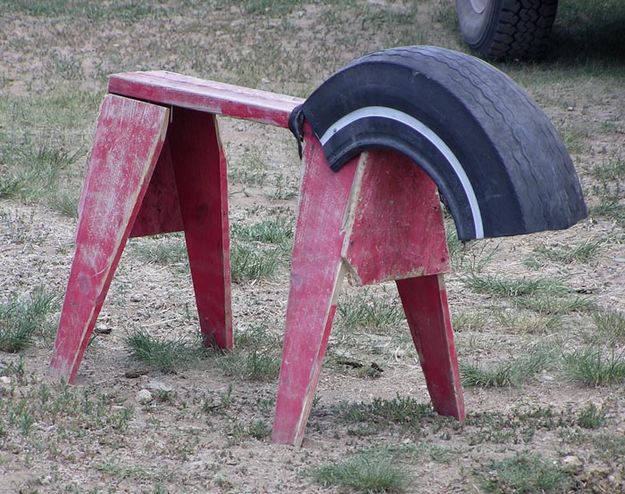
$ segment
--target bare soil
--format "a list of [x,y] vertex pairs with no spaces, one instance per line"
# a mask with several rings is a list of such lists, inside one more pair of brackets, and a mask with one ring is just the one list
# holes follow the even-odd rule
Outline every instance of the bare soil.
[[[88,348],[76,385],[66,388],[46,376],[54,337],[49,331],[20,354],[0,353],[0,369],[22,364],[26,372],[0,383],[0,399],[7,414],[0,430],[0,492],[239,492],[350,492],[346,488],[318,485],[309,474],[313,467],[342,461],[360,450],[397,448],[397,462],[411,474],[406,492],[484,492],[480,477],[489,474],[492,462],[520,452],[535,452],[571,473],[571,489],[581,492],[625,492],[625,393],[623,385],[588,387],[575,382],[560,369],[545,368],[520,386],[464,389],[468,419],[464,425],[428,412],[418,425],[357,423],[344,418],[345,404],[408,396],[426,404],[430,400],[406,324],[377,331],[335,329],[302,448],[272,444],[267,434],[250,432],[257,423],[271,426],[277,380],[255,381],[226,374],[212,356],[167,375],[130,357],[125,337],[139,328],[161,338],[181,338],[197,333],[192,287],[187,267],[145,262],[137,247],[154,241],[137,238],[127,246],[98,321],[98,333]],[[286,11],[246,12],[247,2],[154,3],[144,14],[122,2],[104,2],[97,8],[41,15],[24,7],[32,2],[9,2],[0,8],[0,117],[0,174],[21,148],[53,144],[68,150],[87,149],[108,73],[127,70],[164,69],[303,97],[335,70],[361,54],[390,46],[427,43],[463,50],[455,30],[452,2],[357,2],[339,6],[323,2],[304,3]],[[595,215],[568,230],[471,244],[454,257],[454,270],[447,278],[449,301],[453,316],[478,314],[487,319],[503,309],[514,308],[514,301],[474,292],[463,281],[472,266],[481,274],[514,279],[543,277],[560,281],[601,310],[625,311],[624,224]],[[501,66],[533,96],[551,117],[569,145],[591,207],[601,202],[601,184],[591,175],[594,168],[625,157],[624,73],[606,62],[602,71],[550,60],[540,65],[516,62]],[[300,166],[295,143],[286,131],[222,118],[219,126],[234,179],[230,183],[230,223],[252,224],[278,214],[296,215]],[[58,213],[37,199],[0,199],[0,302],[30,293],[36,285],[63,294],[72,259],[75,219]],[[530,348],[554,345],[566,353],[600,339],[591,312],[575,311],[563,315],[560,327],[526,332],[489,322],[477,328],[458,327],[456,338],[460,362],[494,364],[520,357]],[[272,278],[233,284],[234,338],[261,325],[276,337],[282,334],[288,287],[288,262],[284,262]],[[602,241],[597,254],[587,262],[543,261],[536,269],[536,247],[573,246],[585,240]],[[605,423],[596,429],[581,428],[575,418],[592,403],[605,414]],[[382,375],[372,378],[336,362],[342,358],[383,367]],[[62,187],[76,194],[85,165],[84,159],[67,171]],[[42,403],[30,427],[20,421],[19,403]],[[376,297],[395,297],[393,284],[369,289]],[[63,410],[55,413],[41,396],[47,391]],[[136,394],[143,389],[152,390],[153,400],[142,404]],[[365,289],[346,285],[343,301]],[[267,176],[259,185],[248,178],[261,169]],[[605,345],[621,356],[623,340]],[[109,14],[119,3],[127,14]],[[568,31],[559,25],[559,43]],[[101,402],[102,415],[92,411]]]

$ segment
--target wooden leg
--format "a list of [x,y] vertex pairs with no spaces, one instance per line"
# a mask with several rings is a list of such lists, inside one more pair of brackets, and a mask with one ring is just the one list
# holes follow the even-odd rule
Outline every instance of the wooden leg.
[[82,192],[79,221],[76,236],[76,248],[64,301],[51,364],[51,373],[56,376],[67,378],[70,382],[74,380],[96,321],[149,182],[164,141],[169,112],[166,108],[109,94],[102,103],[90,158],[89,169]]
[[172,158],[189,259],[200,323],[205,344],[230,349],[233,345],[231,311],[231,294],[226,163],[219,137],[216,119],[212,114],[174,107],[169,133]]
[[442,275],[431,275],[395,281],[397,286],[415,345],[425,377],[434,408],[440,414],[454,417],[460,420],[465,419],[464,403],[450,319],[446,292]]
[[328,166],[319,143],[314,137],[306,141],[304,160],[305,167],[301,190],[299,210],[294,244],[283,353],[272,438],[274,442],[299,445],[302,441],[307,420],[311,407],[336,308],[335,300],[343,274],[341,255],[344,235],[341,230],[356,167],[356,162],[349,163],[337,174],[333,173]]

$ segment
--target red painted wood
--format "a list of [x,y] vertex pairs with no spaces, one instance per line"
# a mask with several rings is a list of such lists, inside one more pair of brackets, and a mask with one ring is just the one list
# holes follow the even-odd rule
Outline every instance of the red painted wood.
[[437,192],[433,183],[422,171],[403,156],[386,151],[364,153],[337,174],[330,173],[318,142],[311,134],[307,134],[304,158],[304,171],[292,264],[291,285],[288,301],[285,340],[272,439],[276,442],[299,445],[302,441],[307,420],[317,384],[335,310],[335,303],[343,273],[349,271],[358,282],[369,283],[405,278],[397,282],[416,346],[422,359],[422,365],[435,408],[441,413],[463,419],[464,409],[445,291],[439,273],[450,269],[442,216]]
[[396,282],[415,346],[417,350],[434,408],[438,413],[463,420],[465,416],[463,395],[454,343],[453,332],[450,319],[446,292],[442,274],[400,280]]
[[148,101],[243,119],[247,119],[287,128],[289,115],[295,106],[304,103],[302,99],[290,96],[236,86],[163,71],[150,71],[146,72],[130,72],[111,75],[107,89],[112,93]]
[[205,344],[232,349],[231,293],[226,160],[221,146],[215,115],[176,107],[172,112],[172,120],[168,132],[175,177],[183,223],[200,324]]
[[179,201],[175,180],[168,137],[166,138],[140,209],[130,235],[134,237],[181,231],[184,229],[180,210]]
[[338,174],[330,170],[318,140],[313,136],[310,127],[305,127],[304,164],[305,168],[301,187],[299,210],[293,249],[291,279],[286,318],[286,327],[272,438],[274,442],[300,445],[312,403],[335,311],[335,299],[342,277],[341,253],[344,237],[343,226],[357,159],[347,164]]
[[433,181],[405,155],[389,150],[369,151],[360,181],[353,223],[344,256],[349,265],[353,281],[363,285],[404,278],[440,273],[449,271],[449,260],[444,227],[437,189]]
[[166,108],[108,94],[103,102],[97,124],[89,165],[89,170],[83,189],[76,240],[76,249],[63,306],[51,364],[51,371],[54,375],[66,378],[71,382],[75,377],[103,302],[148,184],[164,141],[169,112]]

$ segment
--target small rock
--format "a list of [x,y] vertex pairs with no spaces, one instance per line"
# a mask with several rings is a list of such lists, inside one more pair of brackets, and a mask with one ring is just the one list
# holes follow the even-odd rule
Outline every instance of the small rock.
[[1,376],[0,379],[0,383],[7,385],[11,384],[11,378],[7,376]]
[[140,302],[142,298],[137,295],[131,295],[130,297],[130,301],[133,302]]
[[573,470],[576,470],[582,467],[583,463],[581,459],[578,457],[574,455],[568,455],[563,458],[562,458],[561,462],[564,466],[569,468]]
[[106,325],[102,324],[98,324],[95,328],[95,332],[98,334],[109,334],[112,332],[112,328]]
[[135,379],[147,374],[150,372],[146,369],[132,369],[125,372],[124,375],[126,378]]
[[551,383],[555,381],[555,378],[552,376],[544,372],[540,374],[539,380],[543,383]]
[[153,399],[152,393],[149,390],[145,389],[141,389],[136,395],[136,400],[141,404],[146,404],[150,403]]
[[146,388],[152,391],[167,392],[171,392],[173,389],[173,387],[159,381],[154,380],[147,383]]

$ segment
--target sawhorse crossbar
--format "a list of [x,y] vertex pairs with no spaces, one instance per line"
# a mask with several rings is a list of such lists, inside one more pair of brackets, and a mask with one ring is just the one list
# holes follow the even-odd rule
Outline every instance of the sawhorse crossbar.
[[[232,336],[226,160],[220,142],[216,114],[287,127],[288,116],[301,99],[158,71],[112,75],[99,116],[80,203],[75,252],[51,363],[52,374],[74,381],[89,340],[128,237],[184,231],[204,344],[229,349],[234,345]],[[442,273],[448,271],[448,253],[436,187],[425,173],[402,155],[388,151],[365,152],[337,173],[331,172],[317,138],[306,126],[304,138],[304,166],[292,264],[284,346],[273,434],[274,442],[301,444],[336,308],[336,298],[345,272],[358,283],[367,285],[395,279],[436,411],[463,419],[464,407]]]

